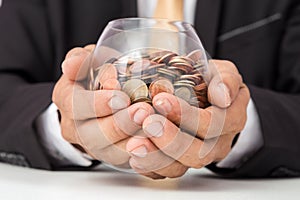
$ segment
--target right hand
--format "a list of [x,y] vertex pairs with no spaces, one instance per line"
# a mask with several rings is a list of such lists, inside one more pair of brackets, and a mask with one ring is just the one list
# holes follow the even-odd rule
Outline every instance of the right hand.
[[118,167],[129,167],[128,161],[130,157],[126,150],[126,145],[131,136],[140,130],[143,122],[145,118],[154,113],[153,107],[145,103],[138,103],[130,106],[130,100],[128,96],[117,87],[104,88],[103,90],[92,91],[86,90],[81,81],[86,78],[87,70],[79,69],[85,67],[84,62],[91,54],[95,46],[89,45],[83,48],[75,48],[68,52],[62,66],[63,70],[63,74],[55,86],[52,99],[60,111],[61,117],[61,128],[64,139],[73,144],[79,145],[91,156],[95,159],[100,160]]

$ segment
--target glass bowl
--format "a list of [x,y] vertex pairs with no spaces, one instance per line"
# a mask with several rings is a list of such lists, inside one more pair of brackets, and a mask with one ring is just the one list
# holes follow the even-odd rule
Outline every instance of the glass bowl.
[[153,97],[161,92],[167,92],[181,98],[190,104],[197,107],[204,108],[209,105],[207,98],[207,86],[205,80],[208,65],[205,51],[192,25],[185,22],[177,21],[170,21],[162,19],[134,18],[127,18],[111,21],[105,28],[98,41],[89,64],[90,68],[86,87],[90,90],[113,89],[120,89],[129,95],[132,103],[143,102],[151,103]]

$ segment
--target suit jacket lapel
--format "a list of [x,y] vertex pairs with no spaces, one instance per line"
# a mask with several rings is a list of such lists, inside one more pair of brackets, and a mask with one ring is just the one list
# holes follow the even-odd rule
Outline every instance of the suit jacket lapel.
[[211,57],[215,56],[217,41],[218,32],[220,19],[221,15],[222,0],[198,0],[197,3],[195,22],[196,29],[199,36],[204,46],[204,47]]

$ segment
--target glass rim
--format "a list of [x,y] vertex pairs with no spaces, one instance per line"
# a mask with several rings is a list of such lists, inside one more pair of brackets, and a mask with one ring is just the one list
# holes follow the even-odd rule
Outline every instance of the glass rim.
[[[166,23],[179,27],[178,24],[181,24],[181,27],[184,27],[184,29],[179,29],[175,32],[179,32],[183,33],[193,29],[193,25],[187,22],[183,21],[175,20],[171,20],[163,18],[155,18],[137,17],[130,17],[126,18],[122,18],[111,20],[108,24],[108,26],[112,29],[119,31],[124,31],[124,29],[121,29],[114,26],[112,25],[118,22],[126,21],[130,22],[131,21],[143,21],[152,22],[150,21],[157,22],[162,22]],[[146,26],[144,27],[139,27],[141,28],[154,28],[150,26]],[[140,28],[138,27],[134,29],[129,29],[125,31],[127,31],[139,29]],[[160,30],[166,30],[170,31],[170,29],[166,29],[160,28]]]

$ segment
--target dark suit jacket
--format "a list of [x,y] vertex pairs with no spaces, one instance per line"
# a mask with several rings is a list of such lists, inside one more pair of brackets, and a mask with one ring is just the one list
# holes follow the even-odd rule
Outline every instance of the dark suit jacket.
[[[196,22],[195,26],[205,47],[213,58],[228,59],[234,62],[238,67],[249,87],[260,117],[264,141],[264,145],[254,156],[244,159],[243,164],[234,170],[218,169],[211,165],[211,168],[221,173],[233,176],[266,176],[299,175],[300,169],[300,122],[299,118],[300,108],[300,1],[293,0],[199,0],[197,6]],[[123,17],[136,16],[136,5],[135,0],[111,0],[107,1],[91,0],[4,0],[3,6],[0,10],[0,160],[16,164],[47,169],[59,169],[55,162],[48,157],[46,152],[39,142],[34,123],[35,119],[44,111],[51,102],[51,95],[53,87],[61,74],[60,65],[66,53],[70,48],[96,42],[107,22],[113,19]]]

